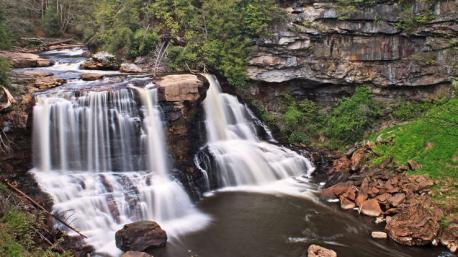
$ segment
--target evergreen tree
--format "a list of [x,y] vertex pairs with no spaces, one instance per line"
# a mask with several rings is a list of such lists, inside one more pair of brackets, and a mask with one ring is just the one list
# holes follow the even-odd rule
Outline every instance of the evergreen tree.
[[43,28],[47,36],[52,36],[50,37],[58,36],[61,34],[60,27],[60,19],[57,12],[56,8],[53,6],[49,6],[46,10],[43,20]]

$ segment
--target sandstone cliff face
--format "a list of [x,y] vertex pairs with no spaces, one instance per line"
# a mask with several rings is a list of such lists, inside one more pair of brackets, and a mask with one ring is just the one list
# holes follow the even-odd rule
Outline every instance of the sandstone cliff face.
[[[341,6],[334,1],[318,0],[303,0],[301,1],[291,1],[283,7],[287,15],[284,21],[278,24],[271,37],[258,40],[249,57],[247,70],[249,79],[263,83],[281,83],[295,81],[305,81],[311,84],[327,85],[370,84],[380,88],[399,87],[432,87],[437,88],[441,85],[449,85],[449,78],[458,75],[457,43],[458,39],[458,5],[457,1],[438,1],[434,3],[417,2],[409,5],[398,3],[401,1],[383,1],[371,6]],[[419,17],[428,14],[428,20],[415,23],[409,27],[404,26],[402,21],[415,19],[415,14]]]

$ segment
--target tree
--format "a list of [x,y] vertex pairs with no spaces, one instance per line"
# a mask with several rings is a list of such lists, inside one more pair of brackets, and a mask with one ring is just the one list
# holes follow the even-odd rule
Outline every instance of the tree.
[[43,19],[43,28],[47,36],[58,36],[61,34],[60,25],[60,19],[58,15],[57,10],[54,6],[52,6],[47,8]]
[[11,46],[11,42],[10,33],[7,27],[5,19],[3,10],[0,9],[0,49],[7,49]]

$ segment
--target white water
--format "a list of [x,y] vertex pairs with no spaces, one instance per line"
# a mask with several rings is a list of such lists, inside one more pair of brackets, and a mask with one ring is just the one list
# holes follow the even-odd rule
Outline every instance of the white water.
[[259,187],[270,183],[288,178],[311,173],[314,169],[310,161],[306,158],[284,147],[279,146],[260,140],[256,133],[256,128],[252,120],[252,115],[249,109],[244,105],[239,102],[237,98],[231,95],[223,93],[217,80],[213,75],[205,75],[211,86],[207,92],[207,97],[204,102],[204,107],[206,115],[206,127],[208,139],[208,149],[213,159],[216,166],[215,170],[213,171],[218,187],[245,186],[257,185]]
[[135,88],[143,106],[143,116],[139,113],[134,90],[125,88],[116,90],[96,92],[82,92],[77,96],[73,93],[63,93],[57,96],[41,95],[36,97],[37,104],[34,108],[34,145],[35,167],[32,171],[42,189],[50,194],[54,202],[54,211],[68,217],[69,223],[88,237],[87,242],[95,247],[97,252],[117,256],[121,252],[115,247],[114,234],[124,224],[140,220],[156,220],[167,232],[170,239],[181,234],[201,229],[209,222],[208,217],[198,212],[179,183],[171,178],[168,173],[170,168],[167,158],[161,113],[158,107],[156,89],[148,88]]

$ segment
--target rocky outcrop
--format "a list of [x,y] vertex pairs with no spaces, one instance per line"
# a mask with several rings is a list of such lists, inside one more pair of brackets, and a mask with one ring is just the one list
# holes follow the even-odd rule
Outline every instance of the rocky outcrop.
[[45,67],[53,65],[53,62],[50,60],[45,58],[41,58],[39,55],[31,53],[15,52],[4,51],[0,51],[0,56],[9,60],[10,64],[13,68],[19,68],[40,67]]
[[453,223],[446,227],[442,233],[440,237],[440,242],[445,246],[452,252],[456,252],[458,249],[458,225],[457,223]]
[[175,163],[175,167],[183,172],[177,175],[182,176],[182,181],[186,181],[185,185],[188,186],[188,191],[192,194],[194,198],[198,198],[199,194],[196,186],[191,184],[199,179],[202,175],[196,168],[193,161],[194,155],[202,144],[202,131],[206,131],[203,124],[203,114],[200,103],[205,98],[208,87],[208,83],[202,78],[198,76],[189,74],[183,74],[181,75],[170,75],[162,77],[155,81],[158,86],[158,96],[165,114],[168,127],[167,132],[167,142]]
[[307,257],[337,257],[337,253],[334,251],[317,245],[311,244],[313,245],[310,245],[307,252],[309,252],[308,253]]
[[138,222],[132,223],[125,225],[122,229],[117,231],[115,235],[116,245],[118,248],[124,251],[134,251],[143,252],[147,250],[147,249],[151,249],[165,246],[167,239],[167,234],[156,222],[152,221],[140,221]]
[[391,238],[398,243],[411,246],[416,245],[424,245],[431,244],[438,234],[440,228],[440,224],[439,222],[442,215],[440,209],[433,205],[432,202],[424,197],[418,197],[413,200],[407,205],[402,208],[397,214],[387,220],[386,228],[385,228]]
[[65,81],[54,76],[50,73],[34,72],[29,72],[25,73],[14,73],[11,78],[11,82],[9,86],[10,95],[15,98],[10,100],[13,104],[0,113],[0,129],[3,133],[3,143],[8,146],[6,151],[0,151],[0,170],[5,174],[17,175],[24,173],[30,168],[31,160],[31,116],[34,103],[33,94],[38,91],[62,85]]
[[[458,64],[456,47],[458,26],[456,21],[458,8],[456,1],[434,1],[437,3],[427,3],[418,1],[411,6],[405,6],[393,1],[380,1],[373,5],[343,5],[335,2],[315,1],[294,1],[283,9],[287,14],[287,21],[277,25],[271,37],[259,39],[251,52],[247,70],[249,78],[255,81],[274,83],[304,81],[303,84],[338,85],[369,83],[379,87],[402,86],[417,87],[448,84],[451,76],[456,76],[458,72],[456,65]],[[413,23],[412,28],[402,27],[404,20],[412,19],[413,15],[426,15],[431,9],[433,14],[429,21]]]
[[352,150],[332,163],[338,167],[330,169],[331,182],[335,178],[342,181],[326,188],[322,192],[320,196],[324,199],[338,198],[343,209],[351,209],[355,206],[360,213],[368,216],[377,217],[376,223],[386,222],[385,232],[372,233],[372,238],[385,238],[386,234],[395,241],[404,245],[427,245],[438,239],[440,228],[440,221],[443,216],[442,210],[431,200],[429,193],[434,182],[426,177],[418,175],[409,175],[405,173],[407,166],[397,166],[389,159],[376,167],[368,167],[367,162],[371,153],[371,144]]
[[115,56],[109,53],[105,52],[98,52],[88,59],[83,63],[82,62],[81,67],[82,69],[95,70],[117,70],[121,67],[120,66],[119,62]]

